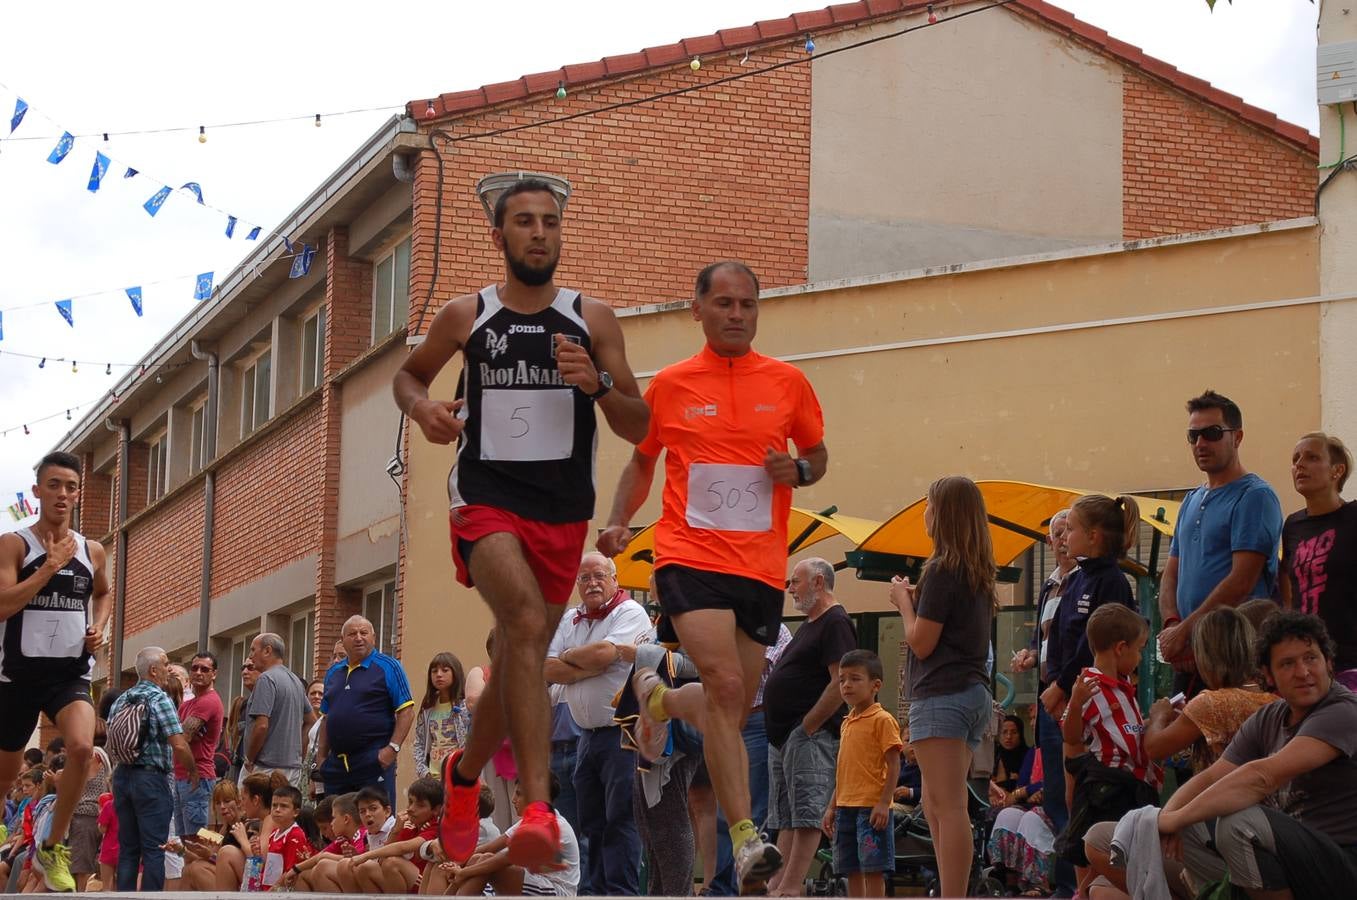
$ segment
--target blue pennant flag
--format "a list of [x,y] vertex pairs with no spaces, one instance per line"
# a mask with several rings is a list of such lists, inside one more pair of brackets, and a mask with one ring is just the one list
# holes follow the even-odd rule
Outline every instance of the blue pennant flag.
[[137,316],[141,317],[143,313],[142,298],[142,290],[140,286],[127,288],[126,292]]
[[171,188],[165,186],[159,190],[142,205],[149,215],[153,217],[159,212],[164,203],[171,193]]
[[285,245],[286,250],[288,254],[294,254],[294,248],[292,242],[285,236],[283,236],[283,241]]
[[180,189],[183,190],[189,190],[195,195],[199,204],[204,205],[203,193],[199,184],[195,182],[189,182],[182,185]]
[[17,129],[23,120],[28,109],[28,104],[20,98],[16,98],[15,109],[10,122],[11,128],[10,130],[11,134]]
[[127,167],[125,172],[123,176],[125,180],[126,179],[131,178],[135,176],[139,173],[137,169],[131,167]]
[[3,340],[3,312],[0,312],[0,340]]
[[301,252],[294,257],[288,277],[294,279],[308,275],[316,250],[308,245],[303,243]]
[[235,216],[228,215],[228,220],[225,235],[229,238],[227,239],[233,238],[234,231],[238,220]]
[[194,299],[200,301],[210,299],[212,292],[213,280],[214,272],[207,272],[198,275],[196,281],[196,286],[194,295]]
[[66,300],[56,301],[55,305],[58,311],[70,327],[73,327],[73,311],[71,298]]
[[57,164],[63,161],[73,147],[74,137],[70,132],[64,132],[62,136],[47,158],[48,163]]
[[97,192],[100,188],[102,180],[108,170],[110,163],[110,159],[101,152],[97,152],[95,162],[91,172],[88,187],[89,192]]
[[254,241],[258,238],[261,232],[262,228],[261,226],[256,226],[248,233],[246,240]]

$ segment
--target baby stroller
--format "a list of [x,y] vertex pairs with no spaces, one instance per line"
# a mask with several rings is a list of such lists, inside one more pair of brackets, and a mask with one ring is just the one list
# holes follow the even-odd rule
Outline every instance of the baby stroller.
[[[895,873],[886,880],[886,894],[895,896],[897,887],[923,887],[926,896],[940,896],[936,857],[928,823],[924,817],[922,805],[911,808],[898,806],[894,807]],[[968,897],[998,897],[1006,894],[1005,884],[985,862],[987,834],[984,823],[988,802],[980,795],[972,784],[968,782],[968,812],[971,823],[974,848],[972,867],[968,888]],[[847,878],[834,871],[832,846],[824,838],[816,857],[822,864],[817,876],[807,878],[804,885],[806,896],[847,896]]]

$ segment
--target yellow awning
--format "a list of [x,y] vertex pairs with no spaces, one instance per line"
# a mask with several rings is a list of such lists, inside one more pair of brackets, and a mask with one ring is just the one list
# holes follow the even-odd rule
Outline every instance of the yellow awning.
[[[997,565],[1007,566],[1035,542],[1035,537],[1006,526],[1010,524],[1032,532],[1045,533],[1050,517],[1070,505],[1081,496],[1099,492],[1012,481],[990,480],[978,482],[991,522],[990,530]],[[925,531],[923,521],[925,499],[921,498],[890,518],[864,540],[856,549],[867,551],[928,558],[932,552],[932,544]],[[1140,508],[1142,520],[1165,535],[1171,536],[1180,504],[1175,501],[1132,495]],[[1153,518],[1162,507],[1166,522]]]
[[[880,522],[834,513],[827,515],[792,507],[788,517],[788,540],[791,551],[796,552],[841,534],[856,546],[879,528]],[[618,569],[618,580],[621,588],[631,590],[648,590],[654,559],[654,522],[634,535],[625,552],[614,559]]]

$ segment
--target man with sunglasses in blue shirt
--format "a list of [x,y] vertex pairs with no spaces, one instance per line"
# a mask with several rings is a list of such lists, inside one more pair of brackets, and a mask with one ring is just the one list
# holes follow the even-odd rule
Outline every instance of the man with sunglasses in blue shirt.
[[1273,597],[1277,578],[1278,546],[1283,519],[1279,500],[1274,490],[1260,477],[1246,471],[1238,452],[1244,436],[1241,410],[1231,399],[1209,389],[1186,403],[1189,416],[1187,436],[1198,468],[1206,474],[1207,482],[1187,494],[1179,512],[1158,599],[1164,627],[1159,636],[1160,654],[1180,671],[1175,686],[1191,695],[1200,690],[1191,659],[1191,634],[1196,622],[1215,607],[1234,607],[1254,597]]

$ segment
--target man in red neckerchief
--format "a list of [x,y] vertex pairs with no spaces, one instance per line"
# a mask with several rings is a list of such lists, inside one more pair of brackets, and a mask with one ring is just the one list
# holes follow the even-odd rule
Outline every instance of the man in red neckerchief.
[[583,733],[579,739],[574,780],[579,821],[576,825],[586,855],[583,860],[580,894],[635,896],[639,891],[638,873],[641,844],[634,820],[632,800],[633,778],[637,763],[635,750],[622,747],[620,728],[614,722],[613,698],[625,685],[635,658],[636,641],[650,632],[650,620],[643,607],[618,586],[614,561],[593,551],[583,556],[577,580],[581,605],[565,612],[550,645],[544,670],[547,682],[564,685],[564,698]]

